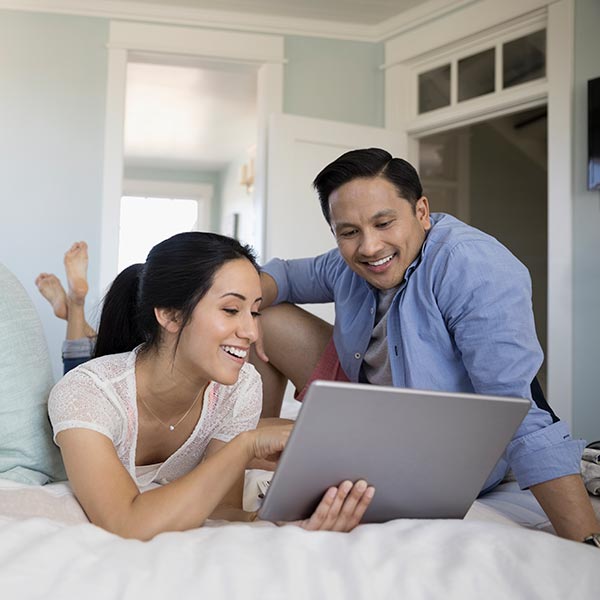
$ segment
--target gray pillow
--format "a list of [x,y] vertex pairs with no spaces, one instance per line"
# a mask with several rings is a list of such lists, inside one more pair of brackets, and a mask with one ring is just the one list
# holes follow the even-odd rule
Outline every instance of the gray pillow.
[[0,477],[28,484],[41,484],[66,478],[59,451],[53,442],[51,428],[47,415],[47,401],[53,380],[47,345],[39,318],[24,288],[10,271],[0,263]]

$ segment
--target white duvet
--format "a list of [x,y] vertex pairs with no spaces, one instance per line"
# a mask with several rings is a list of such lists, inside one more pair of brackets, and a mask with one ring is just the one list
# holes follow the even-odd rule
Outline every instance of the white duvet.
[[[66,484],[30,488],[2,481],[0,488],[0,592],[1,600],[26,599],[148,599],[181,600],[189,598],[224,599],[408,599],[469,598],[583,599],[600,597],[600,550],[561,539],[551,534],[517,526],[499,513],[489,502],[477,501],[464,520],[398,520],[382,525],[362,525],[350,534],[307,532],[293,526],[278,527],[267,523],[239,524],[211,522],[203,528],[181,533],[164,533],[148,542],[125,540],[88,523]],[[250,476],[245,495],[250,495],[253,483]]]

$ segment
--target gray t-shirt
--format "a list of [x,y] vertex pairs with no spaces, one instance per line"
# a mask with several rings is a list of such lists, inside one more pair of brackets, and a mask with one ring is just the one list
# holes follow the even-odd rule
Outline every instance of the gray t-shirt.
[[396,287],[388,290],[378,290],[377,307],[375,318],[375,324],[366,353],[365,354],[361,369],[361,380],[374,385],[391,386],[393,385],[387,342],[387,318],[390,306],[400,287]]

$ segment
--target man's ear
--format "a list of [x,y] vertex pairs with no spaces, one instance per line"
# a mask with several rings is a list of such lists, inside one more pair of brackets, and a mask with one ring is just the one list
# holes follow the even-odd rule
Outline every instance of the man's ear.
[[159,324],[167,331],[171,333],[177,333],[180,328],[180,317],[177,311],[170,308],[155,308],[154,309],[155,316]]
[[415,205],[415,213],[419,221],[423,227],[424,231],[428,231],[431,227],[430,214],[429,206],[427,197],[423,196],[418,199]]

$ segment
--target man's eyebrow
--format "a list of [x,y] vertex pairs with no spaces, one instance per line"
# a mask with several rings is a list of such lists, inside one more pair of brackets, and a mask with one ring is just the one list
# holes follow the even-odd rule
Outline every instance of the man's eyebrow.
[[371,221],[376,220],[383,217],[394,216],[396,213],[396,211],[392,209],[386,209],[379,211],[376,213],[371,217]]
[[[245,296],[239,293],[235,292],[226,292],[219,297],[222,298],[229,296],[233,296],[243,301],[246,301],[247,299]],[[261,302],[263,297],[259,297],[254,300],[253,304],[257,302]]]
[[334,229],[339,229],[347,227],[355,227],[352,223],[346,222],[339,222],[341,223],[334,222]]
[[[396,211],[392,209],[385,209],[377,212],[368,219],[372,222],[384,217],[394,216],[396,215]],[[354,223],[346,222],[341,222],[339,223],[334,223],[335,230],[347,227],[355,227]]]

